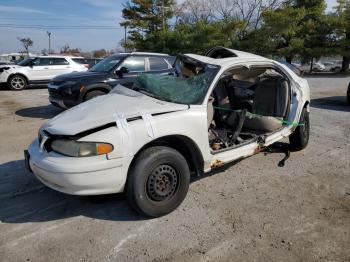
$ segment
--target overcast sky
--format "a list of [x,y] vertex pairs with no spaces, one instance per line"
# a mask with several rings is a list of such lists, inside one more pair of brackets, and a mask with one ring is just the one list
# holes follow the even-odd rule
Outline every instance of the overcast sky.
[[[44,48],[48,49],[48,37],[46,33],[47,29],[40,29],[40,26],[50,26],[52,49],[57,51],[66,44],[73,48],[80,48],[84,51],[89,51],[103,48],[108,49],[115,49],[118,45],[119,41],[124,37],[124,29],[119,26],[121,19],[121,11],[125,0],[25,0],[0,0],[0,53],[16,52],[22,49],[17,37],[30,37],[34,42],[32,51],[40,52]],[[61,29],[65,26],[85,26],[85,28],[91,26],[99,26],[105,29]],[[337,0],[326,0],[329,11],[335,4]],[[19,26],[25,26],[35,25],[36,28],[15,28]],[[57,26],[61,27],[59,30]]]

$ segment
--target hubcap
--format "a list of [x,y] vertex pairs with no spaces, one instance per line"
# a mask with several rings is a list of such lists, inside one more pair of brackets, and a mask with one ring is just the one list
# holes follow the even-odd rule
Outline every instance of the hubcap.
[[22,78],[18,77],[14,77],[11,81],[11,86],[15,89],[21,89],[25,86],[25,82]]
[[176,171],[172,166],[168,165],[161,165],[155,168],[149,177],[147,183],[147,191],[148,195],[152,200],[157,201],[163,201],[172,197],[174,194],[178,186],[178,175]]

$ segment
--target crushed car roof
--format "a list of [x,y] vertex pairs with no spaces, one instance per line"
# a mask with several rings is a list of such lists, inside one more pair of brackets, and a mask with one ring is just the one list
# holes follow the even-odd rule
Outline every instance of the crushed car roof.
[[187,56],[195,59],[205,63],[214,65],[218,65],[223,67],[238,63],[251,62],[272,62],[273,60],[257,55],[237,50],[231,49],[225,49],[233,53],[235,57],[221,58],[212,58],[208,56],[204,56],[193,54],[184,54]]

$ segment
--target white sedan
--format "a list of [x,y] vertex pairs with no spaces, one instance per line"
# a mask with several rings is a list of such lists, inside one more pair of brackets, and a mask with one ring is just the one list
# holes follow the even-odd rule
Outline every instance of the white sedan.
[[218,47],[209,51],[206,56],[190,54],[178,56],[174,68],[174,75],[158,75],[144,74],[139,76],[134,86],[129,88],[119,85],[109,95],[98,97],[64,112],[47,122],[40,128],[38,138],[34,140],[25,153],[28,166],[39,180],[49,187],[65,193],[77,195],[92,195],[116,193],[126,191],[131,205],[141,214],[152,217],[164,215],[176,209],[184,199],[187,193],[191,175],[200,175],[224,164],[255,154],[279,140],[289,136],[291,150],[301,150],[307,146],[309,138],[309,89],[307,81],[299,77],[286,66],[275,61],[251,54]]

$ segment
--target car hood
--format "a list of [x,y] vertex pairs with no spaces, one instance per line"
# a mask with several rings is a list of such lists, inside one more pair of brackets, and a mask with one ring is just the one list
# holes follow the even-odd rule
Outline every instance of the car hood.
[[187,105],[165,102],[145,95],[122,86],[118,84],[110,94],[98,97],[81,104],[62,113],[45,123],[41,128],[51,134],[58,135],[67,135],[72,136],[80,133],[86,131],[112,123],[116,121],[115,117],[116,113],[121,114],[127,119],[141,116],[141,113],[157,114],[186,110],[190,107]]
[[91,78],[95,78],[104,77],[108,74],[104,72],[100,73],[102,72],[82,71],[84,72],[74,72],[66,74],[60,75],[54,78],[53,81],[59,81],[57,82],[65,81],[82,79]]

